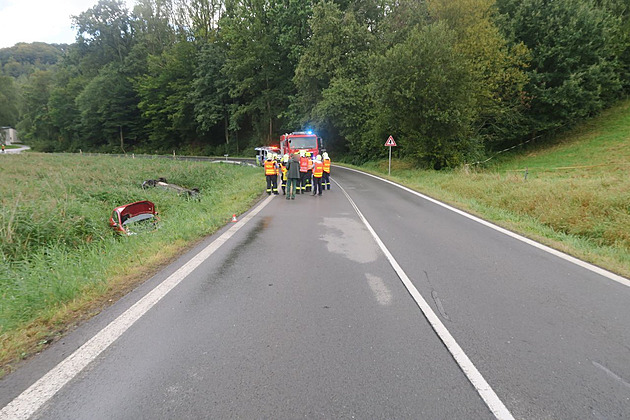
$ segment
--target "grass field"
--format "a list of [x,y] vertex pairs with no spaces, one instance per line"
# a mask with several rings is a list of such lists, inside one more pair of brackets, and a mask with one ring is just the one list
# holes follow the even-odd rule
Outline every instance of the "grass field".
[[[234,213],[239,214],[248,209],[265,188],[260,169],[242,166],[156,159],[140,159],[27,153],[0,157],[1,172],[0,195],[3,210],[0,215],[0,363],[7,369],[16,361],[36,351],[59,335],[71,324],[96,312],[108,302],[151,274],[201,238],[225,225]],[[129,237],[114,236],[106,221],[115,206],[148,198],[155,203],[161,219],[158,231]],[[141,188],[142,181],[160,177],[179,185],[201,189],[200,200],[189,200],[173,192],[157,188],[145,190]]]
[[[392,179],[433,197],[453,205],[558,249],[630,278],[630,140],[630,101],[626,100],[595,118],[556,139],[551,144],[532,146],[492,160],[484,167],[471,167],[442,172],[413,170],[408,162],[392,161]],[[388,160],[367,165],[367,169],[380,174],[388,174]]]

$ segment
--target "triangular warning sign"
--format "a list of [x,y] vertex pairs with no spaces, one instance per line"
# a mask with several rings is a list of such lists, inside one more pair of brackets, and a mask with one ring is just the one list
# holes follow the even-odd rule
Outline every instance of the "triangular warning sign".
[[391,137],[390,135],[385,144],[385,146],[397,146],[395,141],[394,140],[392,136]]

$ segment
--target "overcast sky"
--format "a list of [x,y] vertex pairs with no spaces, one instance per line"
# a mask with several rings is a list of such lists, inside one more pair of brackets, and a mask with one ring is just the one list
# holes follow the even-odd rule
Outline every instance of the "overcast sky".
[[[10,47],[19,42],[29,42],[64,43],[70,44],[74,42],[77,33],[71,27],[71,16],[80,14],[95,5],[99,0],[0,0],[0,48]],[[135,2],[134,0],[126,0],[128,9],[132,9]]]

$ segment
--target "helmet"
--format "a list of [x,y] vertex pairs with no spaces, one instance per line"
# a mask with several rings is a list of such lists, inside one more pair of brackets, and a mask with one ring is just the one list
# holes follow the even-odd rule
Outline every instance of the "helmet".
[[306,155],[308,157],[312,156],[311,155],[311,152],[308,152],[307,150]]
[[284,154],[282,158],[282,161],[286,163],[286,161],[287,163],[289,159],[289,155],[288,154]]
[[321,155],[317,155],[316,157],[316,161],[320,162],[322,161],[322,157]]
[[305,151],[301,150],[300,151],[300,157],[302,157],[306,156]]
[[325,159],[329,159],[329,156],[327,152],[324,152],[322,156],[324,160]]

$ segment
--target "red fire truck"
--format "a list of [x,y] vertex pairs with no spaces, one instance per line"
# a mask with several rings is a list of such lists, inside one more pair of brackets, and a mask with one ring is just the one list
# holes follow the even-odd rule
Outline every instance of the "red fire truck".
[[289,134],[285,134],[280,137],[280,144],[281,154],[291,154],[297,151],[311,152],[312,156],[315,156],[322,153],[324,150],[321,137],[318,136],[310,131],[302,131],[300,132],[293,132]]

